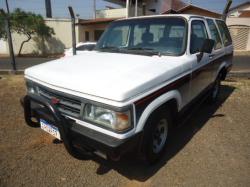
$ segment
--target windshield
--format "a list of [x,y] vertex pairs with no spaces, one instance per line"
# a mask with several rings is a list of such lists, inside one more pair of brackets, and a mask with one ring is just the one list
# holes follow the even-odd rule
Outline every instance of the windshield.
[[177,17],[163,18],[148,18],[138,19],[124,20],[113,22],[110,26],[105,32],[97,44],[96,50],[101,51],[108,51],[113,52],[124,53],[148,54],[152,55],[157,54],[168,55],[172,55],[177,56],[183,54],[186,48],[186,39],[187,27],[186,22],[183,18]]

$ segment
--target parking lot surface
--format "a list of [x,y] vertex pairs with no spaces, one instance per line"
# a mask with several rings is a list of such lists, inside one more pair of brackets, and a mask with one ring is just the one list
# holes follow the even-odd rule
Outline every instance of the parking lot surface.
[[162,161],[154,166],[146,166],[143,161],[137,160],[131,155],[124,158],[119,162],[109,162],[98,158],[94,158],[90,160],[78,160],[69,156],[62,144],[55,144],[52,137],[39,129],[33,129],[25,125],[22,108],[19,103],[19,98],[25,94],[25,86],[23,76],[0,76],[0,186],[118,186],[219,186],[249,186],[250,180],[250,80],[231,78],[223,83],[219,100],[215,105],[210,105],[205,102],[194,112],[186,123],[175,131],[172,137],[169,141],[166,153]]

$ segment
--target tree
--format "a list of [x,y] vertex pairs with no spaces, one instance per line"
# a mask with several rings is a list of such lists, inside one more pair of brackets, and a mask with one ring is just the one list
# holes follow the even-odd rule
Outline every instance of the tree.
[[[32,38],[32,37],[36,36],[40,37],[44,39],[48,38],[55,34],[53,28],[51,28],[45,24],[43,17],[40,15],[35,14],[31,12],[26,12],[18,8],[13,11],[15,12],[10,13],[10,16],[11,32],[16,32],[16,33],[21,35],[25,35],[27,39],[22,42],[19,49],[18,55],[20,55],[22,50],[25,43],[29,42]],[[2,38],[6,39],[6,33],[4,29],[4,19],[6,19],[5,15],[1,14],[0,15],[0,38]]]
[[6,17],[3,10],[1,8],[0,13],[0,39],[7,39],[7,34],[5,28],[5,23]]

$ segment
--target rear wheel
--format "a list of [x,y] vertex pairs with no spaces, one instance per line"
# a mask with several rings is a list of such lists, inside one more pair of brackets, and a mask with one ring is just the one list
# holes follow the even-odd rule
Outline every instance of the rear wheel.
[[146,124],[144,131],[144,137],[143,144],[144,154],[147,162],[151,164],[152,164],[158,161],[162,156],[165,150],[168,137],[169,137],[169,132],[171,125],[172,121],[169,112],[158,111],[151,115],[151,116]]

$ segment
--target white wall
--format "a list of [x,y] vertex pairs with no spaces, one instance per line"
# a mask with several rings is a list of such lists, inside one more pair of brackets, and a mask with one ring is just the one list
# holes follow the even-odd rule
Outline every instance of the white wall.
[[114,9],[98,10],[96,12],[96,18],[117,18],[126,17],[126,10],[125,8],[121,8],[119,9]]
[[8,52],[8,45],[6,41],[2,40],[0,40],[0,54],[7,54]]
[[247,42],[247,51],[250,51],[250,18],[245,18],[233,17],[229,17],[228,19],[227,17],[226,23],[230,29],[230,26],[247,26],[249,28],[249,32]]
[[[72,44],[71,24],[71,20],[69,19],[55,19],[51,18],[53,19],[45,19],[45,23],[49,26],[54,29],[55,34],[51,38],[46,41],[42,41],[42,39],[37,37],[35,37],[27,43],[25,43],[22,52],[22,54],[40,54],[44,53],[45,54],[54,54],[61,53],[63,52],[65,48],[70,48]],[[12,36],[13,41],[14,53],[17,54],[21,45],[22,41],[26,40],[27,38],[26,36],[17,34],[18,33],[13,33]],[[78,43],[79,39],[79,35],[78,26],[76,26],[76,40]],[[0,53],[1,54],[6,54],[6,52],[3,48],[1,42]]]
[[[96,13],[96,18],[125,18],[127,13],[126,8],[122,8],[118,9],[113,9],[97,10]],[[135,16],[135,8],[136,7],[132,6],[128,9],[130,10],[129,12],[129,16],[131,17]],[[142,16],[143,15],[143,11],[142,8],[138,8],[137,11],[138,11],[137,14],[138,16]],[[146,15],[151,15],[156,13],[150,11],[146,11]]]
[[227,17],[226,23],[228,26],[233,25],[243,25],[250,26],[250,18],[241,18],[233,17],[229,17],[228,19]]

